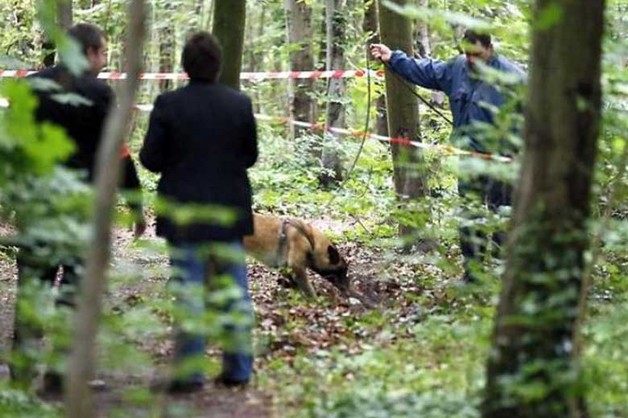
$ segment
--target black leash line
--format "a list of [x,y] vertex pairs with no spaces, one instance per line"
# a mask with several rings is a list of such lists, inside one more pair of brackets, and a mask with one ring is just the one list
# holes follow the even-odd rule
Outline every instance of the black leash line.
[[367,138],[369,134],[370,120],[371,98],[371,78],[369,60],[369,50],[367,46],[366,53],[366,63],[367,85],[367,96],[366,100],[367,106],[366,115],[363,134],[361,141],[360,146],[351,166],[346,175],[343,183],[348,179],[350,175],[353,171],[362,152]]
[[411,85],[404,79],[400,75],[396,73],[388,63],[383,61],[380,59],[382,63],[389,71],[391,73],[399,80],[400,80],[402,85],[407,89],[422,102],[437,114],[450,125],[453,126],[453,122],[448,118],[438,109],[428,101],[419,95]]
[[[371,82],[370,59],[370,50],[367,44],[366,53],[367,94],[366,104],[367,102],[366,118],[361,142],[357,153],[350,167],[347,171],[344,178],[337,188],[342,189],[350,177],[355,168],[363,150],[366,140],[369,135],[371,100]],[[403,86],[450,125],[453,126],[453,122],[448,118],[438,109],[418,94],[412,86],[408,82],[395,72],[392,69],[389,64],[380,59],[380,62],[399,80]],[[325,206],[327,207],[335,200],[336,195],[334,194]]]
[[[339,184],[338,189],[342,189],[350,177],[355,168],[363,150],[366,140],[369,136],[371,101],[371,77],[369,64],[370,60],[369,54],[370,52],[367,45],[366,52],[366,63],[367,85],[367,97],[366,101],[367,105],[363,134],[359,148],[350,167],[347,171],[341,183]],[[336,199],[336,195],[334,194],[325,206],[327,207]]]

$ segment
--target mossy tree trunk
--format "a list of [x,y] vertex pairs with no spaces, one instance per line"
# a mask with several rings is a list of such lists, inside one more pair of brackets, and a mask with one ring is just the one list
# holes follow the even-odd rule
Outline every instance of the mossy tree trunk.
[[580,381],[580,360],[575,346],[581,294],[587,290],[583,284],[584,254],[588,247],[587,223],[589,218],[591,192],[599,129],[601,96],[600,71],[604,0],[536,0],[535,15],[548,17],[548,8],[558,6],[555,22],[538,26],[534,32],[528,102],[526,111],[525,148],[513,219],[504,283],[496,316],[492,347],[487,369],[487,387],[483,410],[484,418],[510,417],[515,418],[588,417]]
[[[403,82],[386,68],[386,98],[389,135],[396,138],[404,138],[418,141],[420,137],[419,110],[417,99],[409,90],[402,85]],[[405,206],[407,202],[425,196],[427,192],[427,180],[422,157],[417,149],[403,144],[393,143],[391,147],[394,172],[394,180],[395,190],[401,204]],[[412,25],[410,20],[395,13],[384,6],[380,0],[378,6],[381,41],[393,50],[401,50],[412,56],[413,46]],[[401,236],[417,236],[417,231],[410,227],[401,224],[399,231]],[[411,3],[407,0],[393,0],[397,4],[401,6]]]
[[217,37],[221,44],[223,49],[223,64],[219,82],[226,85],[239,90],[240,86],[240,76],[242,61],[246,13],[246,0],[215,0],[213,6],[213,25],[212,32]]

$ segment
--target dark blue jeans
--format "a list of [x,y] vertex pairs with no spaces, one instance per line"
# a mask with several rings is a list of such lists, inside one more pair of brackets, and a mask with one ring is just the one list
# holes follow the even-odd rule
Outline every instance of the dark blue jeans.
[[[483,204],[487,206],[490,211],[497,213],[501,206],[512,206],[512,186],[508,184],[486,176],[480,176],[472,179],[459,180],[458,187],[460,197],[466,200],[478,200]],[[465,281],[476,281],[476,272],[481,268],[489,239],[486,233],[479,228],[471,226],[462,226],[459,231],[461,250],[463,256],[464,276]],[[500,256],[502,247],[506,240],[506,231],[500,230],[493,233],[491,237],[493,252],[496,256]],[[467,210],[462,215],[465,222],[471,224],[479,215]]]
[[[175,355],[176,379],[181,381],[204,382],[202,362],[205,349],[206,333],[201,328],[205,326],[206,318],[211,317],[211,311],[207,311],[208,300],[212,300],[211,306],[216,308],[217,316],[221,331],[223,354],[223,368],[222,375],[228,379],[236,381],[248,380],[252,372],[253,360],[251,331],[253,320],[252,302],[248,291],[247,270],[244,249],[240,240],[227,243],[179,243],[172,248],[171,263],[174,270],[174,283],[179,284],[176,294],[177,305],[182,316],[177,322],[177,334],[175,340]],[[216,288],[216,282],[224,278],[230,278],[229,282],[236,286]],[[186,323],[195,325],[193,330],[186,330]]]

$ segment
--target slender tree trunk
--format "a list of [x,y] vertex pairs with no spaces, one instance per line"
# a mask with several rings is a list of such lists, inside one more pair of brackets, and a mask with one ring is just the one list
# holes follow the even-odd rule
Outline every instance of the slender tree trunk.
[[[253,21],[252,23],[250,18],[247,20],[250,21],[249,44],[247,48],[249,51],[249,63],[248,70],[252,72],[262,71],[264,68],[264,53],[261,49],[257,48],[266,28],[267,8],[261,8],[258,12],[258,21],[256,26]],[[263,113],[263,100],[259,88],[255,88],[251,91],[254,97],[253,104],[255,113]]]
[[[417,38],[420,42],[422,50],[421,56],[431,56],[431,46],[429,34],[429,24],[423,20],[419,22],[418,33],[419,36]],[[427,8],[429,5],[429,0],[419,0],[419,6]]]
[[210,3],[206,27],[208,28],[212,28],[213,27],[213,23],[214,15],[216,7],[216,1],[220,1],[218,0],[211,0]]
[[60,28],[64,31],[68,30],[72,26],[73,22],[73,13],[72,0],[57,0],[57,22]]
[[[340,157],[341,137],[328,131],[330,127],[345,127],[345,109],[342,102],[345,91],[345,83],[343,78],[331,78],[328,83],[325,131],[323,135],[322,163],[323,171],[320,176],[320,183],[326,187],[342,180],[342,163]],[[326,66],[327,70],[341,69],[345,67],[344,45],[346,41],[346,30],[347,22],[345,18],[345,13],[346,0],[326,0],[327,54]]]
[[526,146],[516,201],[504,283],[497,312],[491,352],[487,369],[487,388],[483,411],[484,417],[541,418],[567,417],[576,418],[588,416],[580,380],[581,376],[578,352],[574,350],[574,337],[577,333],[578,300],[583,288],[584,253],[588,246],[587,222],[589,217],[591,192],[599,129],[601,93],[600,70],[604,1],[537,0],[535,14],[537,18],[548,7],[559,6],[561,18],[550,26],[534,31],[525,135]]
[[[72,26],[73,20],[73,15],[72,0],[57,0],[56,7],[56,23],[63,32],[67,31]],[[43,49],[50,52],[43,57],[43,66],[46,67],[54,66],[56,53],[54,42],[47,38],[42,45]]]
[[[420,139],[419,112],[417,98],[402,85],[401,81],[386,69],[386,89],[388,124],[389,136],[414,140]],[[425,196],[427,191],[427,181],[422,159],[417,149],[408,146],[394,143],[391,146],[394,171],[394,178],[395,190],[399,199],[403,202]],[[412,32],[410,20],[396,14],[384,6],[380,0],[378,4],[380,31],[382,42],[394,50],[400,49],[412,56]],[[412,228],[401,225],[399,233],[403,236],[417,234]],[[408,0],[395,0],[394,2],[400,5],[408,4]]]
[[[419,55],[422,57],[431,57],[431,44],[429,28],[429,23],[426,21],[420,21],[418,25],[418,34],[417,38],[419,45],[418,51],[420,51]],[[445,92],[433,90],[431,96],[431,104],[440,108],[443,108],[445,101]],[[420,6],[425,8],[429,7],[429,0],[420,0]]]
[[[290,56],[290,71],[312,71],[314,64],[311,41],[312,37],[312,9],[306,2],[295,0],[284,0],[284,5],[286,20],[287,39],[289,44],[298,45],[298,48],[291,49]],[[292,79],[290,83],[290,103],[291,117],[296,120],[313,123],[314,119],[314,103],[310,95],[313,89],[313,81],[309,79]],[[299,137],[303,131],[307,132],[307,128],[291,126],[291,134],[293,138]]]
[[106,124],[97,157],[96,170],[96,199],[93,211],[94,223],[92,243],[89,248],[86,263],[86,273],[81,287],[71,356],[69,360],[69,368],[66,391],[66,413],[69,418],[82,418],[96,416],[91,392],[87,385],[96,370],[95,347],[101,312],[101,307],[110,255],[110,231],[115,201],[115,196],[120,174],[120,148],[129,122],[141,71],[142,50],[145,33],[145,5],[143,0],[133,0],[129,6],[129,20],[127,48],[128,77],[125,82],[126,86],[120,98],[118,107],[111,112]]
[[[172,72],[174,67],[175,47],[175,34],[174,21],[172,16],[175,11],[175,7],[173,7],[172,3],[166,2],[164,5],[163,14],[164,12],[163,20],[168,23],[158,32],[159,40],[159,72],[164,73]],[[171,80],[159,80],[159,91],[162,92],[172,89],[173,81]]]
[[[380,39],[378,27],[378,17],[376,0],[364,0],[365,8],[365,12],[363,24],[363,29],[366,34],[370,34],[367,40],[367,46],[372,43],[380,43]],[[382,94],[375,99],[376,119],[376,133],[384,136],[388,136],[388,129],[386,109],[386,98],[385,94]],[[369,66],[371,70],[375,63],[375,62],[371,60]]]
[[213,32],[220,42],[223,49],[223,64],[219,82],[226,85],[239,90],[240,86],[240,76],[245,27],[246,11],[246,0],[214,0]]

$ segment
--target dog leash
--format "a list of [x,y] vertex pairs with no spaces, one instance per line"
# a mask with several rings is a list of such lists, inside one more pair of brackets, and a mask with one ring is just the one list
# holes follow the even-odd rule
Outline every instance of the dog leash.
[[392,73],[401,83],[408,90],[422,102],[432,110],[450,125],[453,126],[453,122],[448,118],[438,109],[432,104],[421,96],[415,91],[415,88],[410,85],[409,82],[404,79],[392,69],[392,68],[388,63],[381,60],[379,60],[384,66],[384,67],[388,69],[390,73]]
[[287,235],[286,231],[287,219],[282,219],[278,240],[277,252],[276,259],[276,265],[281,266],[288,263],[282,263],[284,252],[286,248],[287,242]]
[[[367,98],[366,100],[367,106],[363,133],[359,148],[351,165],[347,171],[344,178],[338,187],[338,189],[342,189],[350,177],[355,168],[360,157],[369,134],[371,104],[371,80],[369,48],[367,43],[366,54],[366,64],[367,86]],[[336,193],[329,200],[325,206],[326,209],[336,198]]]
[[283,255],[287,248],[288,243],[287,236],[287,226],[289,225],[293,227],[299,231],[308,241],[312,249],[313,253],[315,249],[315,242],[313,238],[307,232],[301,223],[298,221],[293,220],[289,218],[283,218],[281,224],[278,240],[277,259],[277,266],[282,265],[286,263],[281,263]]

